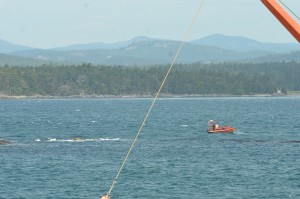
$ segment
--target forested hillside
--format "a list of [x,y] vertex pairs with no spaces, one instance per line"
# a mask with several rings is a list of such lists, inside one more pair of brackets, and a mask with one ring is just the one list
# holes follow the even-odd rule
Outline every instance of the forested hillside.
[[[89,64],[84,64],[80,65],[66,65],[59,66],[45,65],[37,67],[26,67],[10,66],[0,67],[0,94],[4,95],[15,96],[23,95],[28,96],[40,95],[61,97],[79,95],[83,96],[90,95],[113,95],[117,96],[128,95],[152,95],[156,93],[168,66],[159,65],[150,67],[96,66]],[[167,81],[162,93],[167,94],[183,95],[185,94],[218,95],[222,94],[237,95],[271,94],[276,92],[278,87],[284,91],[289,90],[300,90],[300,63],[290,62],[288,63],[239,64],[231,64],[227,63],[219,64],[199,64],[201,63],[175,65]]]

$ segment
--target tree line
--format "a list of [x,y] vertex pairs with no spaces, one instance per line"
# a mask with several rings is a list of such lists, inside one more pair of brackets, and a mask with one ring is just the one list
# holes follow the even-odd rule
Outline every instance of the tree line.
[[[144,66],[103,66],[88,64],[82,64],[80,65],[63,65],[59,66],[51,65],[44,65],[36,67],[30,67],[8,66],[0,67],[0,94],[12,96],[18,96],[22,95],[29,96],[39,95],[52,96],[99,95],[155,95],[168,68],[168,65]],[[200,95],[218,95],[222,94],[235,95],[271,94],[276,92],[279,87],[284,92],[291,90],[300,90],[300,63],[292,62],[283,62],[281,63],[232,63],[210,64],[197,63],[191,64],[178,64],[174,66],[164,87],[162,93],[168,94],[185,95],[199,94]]]

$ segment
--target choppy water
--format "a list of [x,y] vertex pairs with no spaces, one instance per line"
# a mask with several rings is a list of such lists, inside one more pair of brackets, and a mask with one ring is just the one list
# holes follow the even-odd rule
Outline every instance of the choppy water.
[[[130,199],[135,198],[192,198],[196,199],[235,198],[265,198],[270,199],[285,198],[300,198],[300,98],[211,98],[189,99],[163,99],[158,101],[112,193],[112,198]],[[0,137],[14,142],[13,146],[0,146],[0,198],[29,198],[54,198],[58,199],[97,198],[108,190],[151,102],[151,99],[112,99],[90,100],[0,100]],[[217,120],[220,124],[235,126],[239,129],[236,134],[206,134],[208,119]]]

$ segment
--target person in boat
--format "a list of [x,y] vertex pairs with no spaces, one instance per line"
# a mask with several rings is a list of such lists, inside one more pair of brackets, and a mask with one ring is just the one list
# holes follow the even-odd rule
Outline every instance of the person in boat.
[[213,129],[214,131],[218,128],[218,124],[214,123],[213,125]]
[[106,194],[104,195],[99,199],[110,199],[110,196]]

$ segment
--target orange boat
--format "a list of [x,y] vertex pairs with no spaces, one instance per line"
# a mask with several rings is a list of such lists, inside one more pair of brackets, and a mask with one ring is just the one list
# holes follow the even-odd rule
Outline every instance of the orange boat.
[[217,121],[211,120],[209,120],[208,123],[208,127],[207,132],[210,133],[233,133],[236,129],[235,127],[225,126],[217,126],[219,125],[215,122]]

